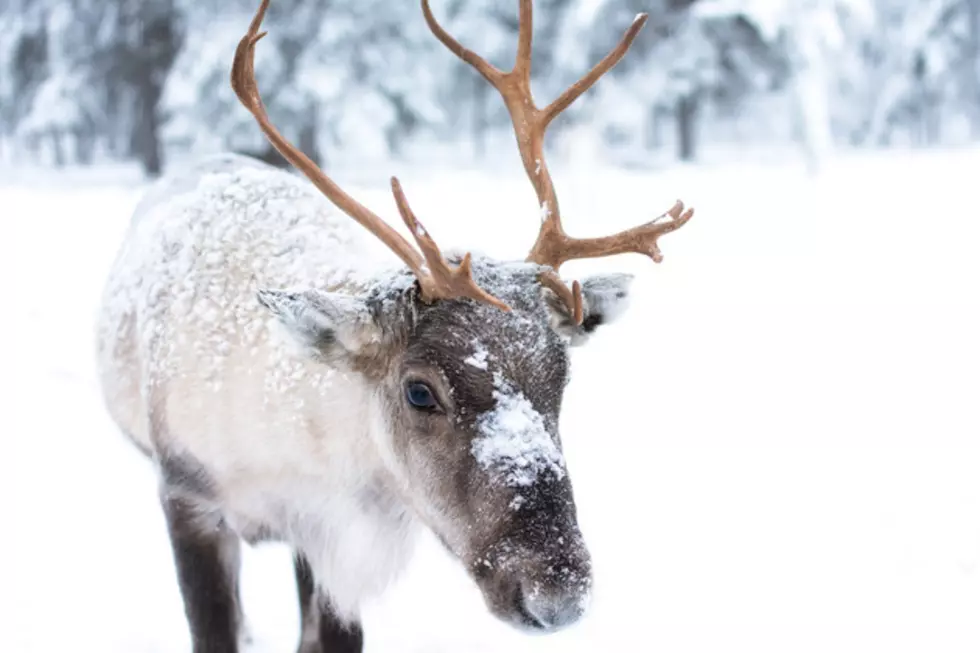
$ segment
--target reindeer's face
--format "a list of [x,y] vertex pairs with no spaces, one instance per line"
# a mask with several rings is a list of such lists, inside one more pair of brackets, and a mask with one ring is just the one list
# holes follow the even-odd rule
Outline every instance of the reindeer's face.
[[558,430],[563,391],[569,377],[568,345],[581,343],[598,325],[616,317],[624,306],[629,276],[606,276],[584,282],[585,319],[582,326],[572,326],[563,304],[536,281],[536,267],[477,264],[473,272],[480,285],[513,307],[510,313],[468,300],[445,300],[426,305],[411,292],[379,292],[362,300],[316,293],[292,294],[262,293],[262,300],[323,356],[345,358],[377,384],[385,425],[378,437],[390,470],[407,493],[406,499],[452,553],[464,563],[495,615],[515,625],[535,630],[553,630],[575,622],[584,610],[591,585],[591,562],[577,523],[572,489]]

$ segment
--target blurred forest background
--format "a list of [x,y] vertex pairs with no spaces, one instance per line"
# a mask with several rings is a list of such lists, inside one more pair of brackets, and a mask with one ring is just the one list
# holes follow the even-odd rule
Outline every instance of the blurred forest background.
[[[534,91],[540,105],[548,102],[615,45],[638,11],[648,12],[651,19],[624,60],[554,125],[551,147],[572,147],[620,164],[641,165],[654,161],[699,160],[714,149],[741,152],[790,147],[816,165],[831,149],[955,145],[980,140],[980,0],[536,0]],[[11,164],[72,165],[121,161],[138,162],[150,176],[185,156],[229,149],[274,159],[252,119],[233,96],[227,79],[233,54],[259,0],[0,0],[0,162]],[[513,149],[511,127],[500,97],[474,71],[450,54],[427,30],[418,0],[274,0],[265,24],[270,34],[258,48],[256,74],[271,115],[287,136],[321,161],[344,157],[368,161],[392,157],[441,157],[457,160],[482,160],[501,142]],[[516,47],[517,0],[431,0],[435,15],[457,38],[501,67],[510,67]]]

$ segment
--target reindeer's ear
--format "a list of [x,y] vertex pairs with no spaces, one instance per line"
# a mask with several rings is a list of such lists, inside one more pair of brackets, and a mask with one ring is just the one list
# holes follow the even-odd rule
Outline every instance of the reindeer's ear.
[[345,353],[354,354],[363,353],[364,349],[381,341],[382,331],[367,302],[362,297],[312,290],[295,292],[282,290],[260,290],[257,294],[258,301],[272,312],[299,345],[314,355],[329,357]]
[[583,302],[583,322],[578,325],[574,324],[569,307],[551,291],[545,288],[545,297],[552,316],[552,325],[560,333],[569,338],[573,346],[584,344],[592,333],[601,325],[607,324],[619,318],[627,309],[629,302],[629,289],[634,277],[629,274],[605,274],[590,277],[581,282]]

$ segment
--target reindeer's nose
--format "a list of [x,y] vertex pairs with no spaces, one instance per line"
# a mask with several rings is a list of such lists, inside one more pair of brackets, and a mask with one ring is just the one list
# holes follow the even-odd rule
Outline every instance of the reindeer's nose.
[[582,617],[588,606],[590,594],[587,588],[577,584],[573,584],[555,588],[550,591],[542,591],[532,582],[529,586],[522,584],[521,591],[522,608],[525,613],[535,621],[540,629],[548,631],[555,631],[571,625]]

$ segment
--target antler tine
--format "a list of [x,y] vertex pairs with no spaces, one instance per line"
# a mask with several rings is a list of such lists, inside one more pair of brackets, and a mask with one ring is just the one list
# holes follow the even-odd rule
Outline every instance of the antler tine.
[[429,5],[429,0],[421,0],[425,20],[433,34],[455,55],[476,69],[501,94],[511,117],[525,170],[535,188],[540,205],[552,215],[557,215],[557,203],[553,186],[543,155],[543,138],[546,125],[543,121],[543,112],[535,105],[531,94],[529,81],[530,77],[533,9],[531,0],[521,0],[520,7],[519,42],[514,68],[506,73],[489,64],[486,60],[464,47],[443,28],[435,18]]
[[580,96],[592,86],[607,72],[623,58],[648,19],[648,14],[642,13],[637,15],[633,22],[616,46],[583,77],[567,89],[555,100],[543,110],[545,125],[549,124],[555,117],[567,108]]
[[[550,205],[542,199],[542,192],[538,192],[541,208],[542,224],[537,238],[528,256],[528,260],[557,269],[566,261],[576,258],[587,258],[587,255],[569,255],[569,249],[584,251],[587,242],[569,237],[563,229],[559,208],[550,174],[543,162],[543,152],[538,167],[544,180],[536,183],[546,183],[552,195]],[[545,108],[539,111],[539,125],[542,135],[539,139],[539,147],[543,147],[543,133],[554,119],[590,88],[625,56],[648,19],[647,13],[640,13],[634,20],[614,48],[587,73]],[[530,0],[522,0],[522,8],[524,3],[530,3]],[[622,252],[610,251],[607,255]],[[655,239],[651,247],[656,248]],[[532,183],[537,182],[532,176]]]
[[[623,57],[646,21],[646,14],[640,14],[624,35],[616,47],[584,76],[544,109],[540,109],[535,105],[530,88],[530,80],[533,28],[533,0],[520,0],[518,48],[514,68],[508,72],[500,71],[478,55],[463,46],[440,25],[433,15],[428,0],[421,0],[425,20],[433,33],[454,54],[480,72],[502,95],[511,117],[525,170],[536,191],[544,218],[540,237],[553,231],[563,234],[555,189],[543,153],[545,131],[554,118],[569,106]],[[532,250],[533,259],[537,244]]]
[[553,291],[568,307],[575,324],[581,324],[583,319],[583,300],[581,286],[577,280],[573,282],[571,290],[554,271],[548,271],[541,274],[539,277],[540,282],[546,287]]
[[251,112],[269,141],[287,160],[301,172],[326,196],[342,210],[379,238],[407,264],[414,269],[421,264],[422,259],[403,238],[379,217],[347,194],[328,177],[312,160],[286,140],[269,119],[257,87],[254,71],[255,45],[268,33],[258,32],[271,0],[263,0],[248,30],[237,46],[231,73],[231,85],[242,104]]
[[603,257],[626,253],[635,253],[645,255],[657,263],[661,262],[663,257],[658,244],[659,237],[677,230],[689,221],[694,214],[694,208],[685,208],[681,201],[677,200],[672,208],[648,223],[609,236],[579,239],[566,237],[551,254],[558,265],[570,260]]
[[[517,57],[513,69],[508,72],[500,71],[458,42],[441,27],[433,16],[427,0],[421,0],[426,21],[436,37],[460,58],[478,70],[501,94],[512,120],[523,165],[536,193],[540,205],[541,223],[539,234],[527,257],[528,261],[551,267],[555,271],[567,260],[605,256],[628,252],[643,253],[658,262],[663,259],[656,239],[682,226],[693,216],[693,210],[683,211],[683,204],[679,202],[667,213],[644,225],[604,238],[576,239],[568,236],[562,226],[559,207],[553,181],[545,161],[543,150],[545,133],[551,122],[620,61],[624,57],[647,20],[647,14],[639,14],[613,49],[586,74],[542,110],[535,105],[530,90],[531,53],[533,25],[532,0],[520,0],[519,32]],[[566,301],[578,324],[582,322],[581,287],[569,291],[555,274],[541,274],[541,281]],[[660,221],[668,215],[672,218],[669,222]]]
[[530,81],[533,34],[533,0],[521,0],[519,7],[518,42],[518,47],[513,71],[526,81]]
[[508,312],[509,306],[480,288],[472,278],[471,263],[471,256],[468,252],[455,269],[451,268],[442,255],[437,245],[411,209],[397,177],[391,177],[391,186],[400,213],[406,225],[419,245],[429,272],[420,278],[424,294],[440,297],[468,297],[477,301],[489,304]]
[[[472,278],[469,253],[457,269],[452,269],[443,259],[437,245],[412,216],[415,227],[412,232],[422,251],[421,255],[396,231],[378,216],[347,194],[301,151],[286,140],[269,119],[257,87],[254,70],[255,45],[267,34],[259,31],[271,0],[263,0],[246,33],[237,46],[231,72],[231,85],[241,103],[252,113],[266,137],[282,156],[307,177],[331,202],[378,238],[404,262],[418,278],[424,300],[431,301],[436,299],[464,296],[505,309],[506,305],[478,287]],[[393,180],[396,202],[404,217],[411,214],[397,180]],[[419,229],[424,236],[420,238]]]
[[470,65],[483,75],[490,83],[496,86],[497,81],[505,74],[474,52],[464,47],[437,22],[432,12],[427,0],[422,0],[422,6],[423,14],[427,24],[437,39],[459,58]]

